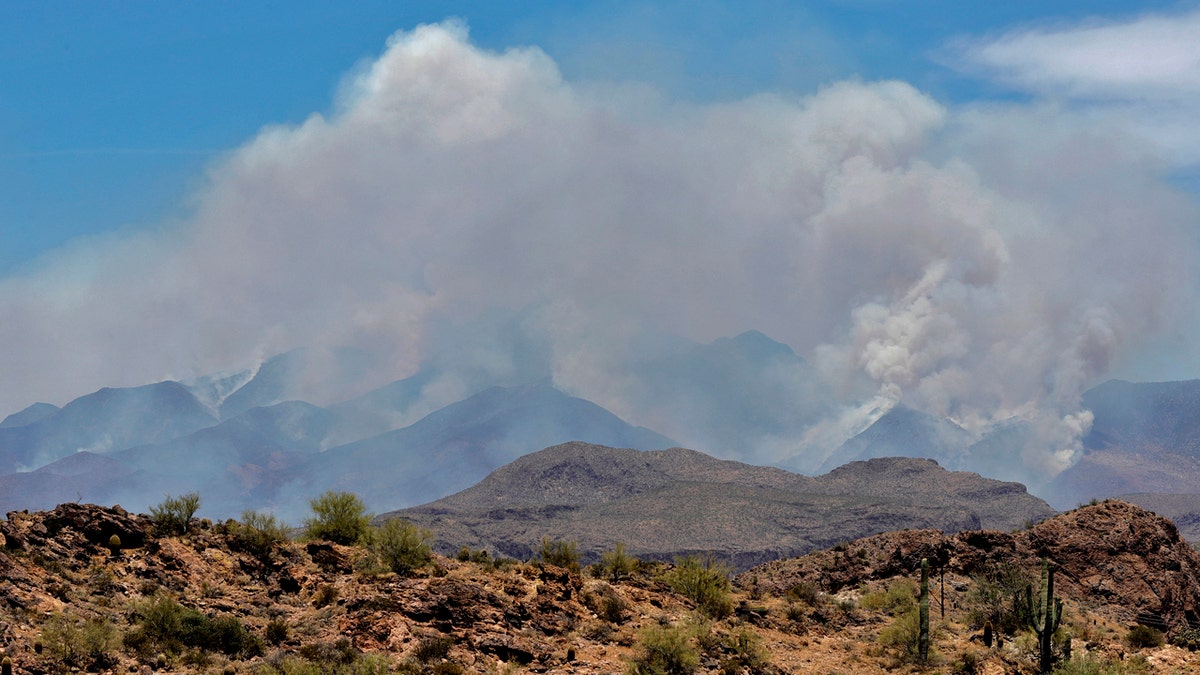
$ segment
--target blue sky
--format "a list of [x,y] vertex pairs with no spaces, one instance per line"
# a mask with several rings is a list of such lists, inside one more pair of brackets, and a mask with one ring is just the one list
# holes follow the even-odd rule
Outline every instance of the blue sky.
[[384,2],[368,0],[353,3],[269,2],[12,2],[0,7],[0,201],[0,272],[79,235],[126,227],[151,227],[186,212],[190,192],[203,182],[205,168],[223,153],[248,141],[263,125],[300,122],[311,113],[328,111],[341,80],[358,65],[378,55],[392,32],[457,16],[468,22],[473,43],[492,50],[534,44],[552,57],[569,80],[645,81],[676,97],[697,100],[732,99],[764,91],[811,92],[821,85],[847,78],[904,80],[948,104],[1029,95],[1010,86],[955,69],[949,47],[957,40],[976,39],[1028,28],[1133,18],[1152,10],[1179,12],[1191,5],[1177,2],[998,2],[855,0],[816,2]]
[[[828,438],[899,402],[974,429],[1018,417],[1030,423],[1042,443],[1021,457],[1031,471],[1058,470],[1073,461],[1091,421],[1080,395],[1106,378],[1177,379],[1200,376],[1200,200],[1200,4],[1193,2],[998,2],[855,0],[802,2],[120,2],[13,2],[0,5],[0,350],[0,415],[39,400],[60,404],[104,386],[129,386],[253,366],[265,357],[299,346],[356,346],[381,357],[373,386],[411,374],[431,360],[505,378],[530,345],[544,346],[555,385],[651,428],[635,384],[639,350],[664,333],[704,343],[755,328],[797,350],[848,406],[823,435]],[[464,393],[448,375],[431,407]]]

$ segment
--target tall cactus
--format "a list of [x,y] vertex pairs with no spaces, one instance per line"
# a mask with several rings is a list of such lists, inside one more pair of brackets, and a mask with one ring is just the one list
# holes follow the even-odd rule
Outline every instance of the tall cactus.
[[9,656],[4,656],[2,660],[0,660],[0,675],[12,675],[13,670],[12,666],[12,662]]
[[920,661],[924,662],[928,660],[930,643],[929,618],[929,590],[928,585],[929,567],[928,558],[921,558],[921,570],[919,614],[918,654]]
[[1018,613],[1029,627],[1033,629],[1038,638],[1039,650],[1039,668],[1042,673],[1049,673],[1052,669],[1054,660],[1052,639],[1061,622],[1062,614],[1062,601],[1054,596],[1054,578],[1055,566],[1043,557],[1040,592],[1035,600],[1031,586],[1026,586],[1023,602],[1019,595],[1014,599]]

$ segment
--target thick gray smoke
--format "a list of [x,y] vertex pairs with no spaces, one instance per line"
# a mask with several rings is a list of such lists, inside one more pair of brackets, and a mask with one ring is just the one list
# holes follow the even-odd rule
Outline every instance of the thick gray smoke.
[[[189,220],[154,231],[80,241],[25,274],[0,282],[0,409],[15,410],[37,399],[57,403],[98,388],[230,369],[299,345],[348,345],[370,349],[384,359],[368,386],[404,376],[438,354],[447,328],[523,311],[523,330],[549,347],[548,367],[558,385],[642,425],[633,353],[648,332],[679,334],[702,342],[758,328],[814,362],[848,404],[844,414],[801,439],[776,441],[792,466],[818,466],[831,446],[896,402],[950,417],[972,431],[1015,416],[1032,422],[1040,437],[1020,457],[1028,470],[1058,470],[1072,462],[1090,421],[1079,394],[1171,325],[1192,297],[1195,205],[1161,180],[1162,167],[1137,143],[1090,119],[1035,106],[949,110],[904,82],[842,82],[807,96],[761,95],[737,102],[697,104],[666,100],[645,88],[566,82],[546,54],[532,48],[491,54],[471,46],[464,28],[452,22],[395,34],[382,55],[346,86],[336,113],[295,126],[270,127],[215,166]],[[500,331],[450,345],[481,368],[512,372],[516,353]]]

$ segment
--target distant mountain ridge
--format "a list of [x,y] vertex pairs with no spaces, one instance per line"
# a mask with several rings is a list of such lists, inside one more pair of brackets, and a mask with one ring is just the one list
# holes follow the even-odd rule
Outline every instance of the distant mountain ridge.
[[[353,349],[299,349],[269,357],[254,368],[135,387],[100,389],[59,407],[39,402],[0,420],[0,508],[49,508],[59,502],[85,499],[145,509],[168,492],[200,491],[208,500],[213,516],[233,516],[248,508],[271,510],[292,520],[302,516],[309,498],[327,488],[360,491],[375,510],[390,509],[428,501],[466,487],[520,455],[570,440],[651,449],[680,445],[751,464],[768,464],[814,474],[828,472],[849,461],[898,456],[934,458],[946,469],[972,471],[994,478],[1026,482],[1062,509],[1091,499],[1132,494],[1200,493],[1200,381],[1160,383],[1107,382],[1085,393],[1082,404],[1095,415],[1080,462],[1053,478],[1012,459],[1044,442],[1032,423],[1015,418],[969,433],[952,421],[901,405],[855,419],[856,436],[809,444],[809,432],[845,411],[814,369],[791,349],[756,330],[702,344],[672,336],[644,335],[612,372],[596,370],[595,402],[578,393],[590,383],[552,377],[553,359],[531,338],[502,354],[475,354],[471,336],[404,379],[376,386],[377,365],[369,354]],[[87,481],[76,469],[98,456],[106,459]]]
[[[192,432],[117,450],[67,454],[35,471],[0,475],[0,512],[23,508],[46,508],[65,501],[120,502],[135,510],[145,510],[168,493],[199,491],[205,500],[209,517],[233,517],[248,509],[270,510],[295,522],[307,513],[308,500],[329,488],[357,492],[372,508],[404,506],[428,501],[474,483],[493,469],[533,449],[578,438],[645,448],[670,447],[674,442],[649,430],[633,427],[597,405],[567,395],[544,382],[520,387],[492,388],[428,415],[412,425],[368,439],[333,447],[325,447],[344,421],[338,412],[294,400],[251,409],[222,422],[205,425]],[[85,456],[104,469],[79,475],[72,469]],[[39,430],[38,424],[0,431],[0,438]],[[162,428],[187,431],[187,427],[163,423]],[[198,402],[189,411],[204,409]],[[188,393],[176,385],[171,391]]]
[[622,541],[634,555],[665,560],[680,554],[712,552],[740,568],[833,545],[839,541],[900,528],[934,528],[951,532],[983,528],[1010,529],[1054,515],[1055,511],[1018,484],[989,480],[974,474],[947,472],[931,460],[891,458],[852,463],[816,479],[778,469],[722,460],[691,450],[636,451],[572,442],[529,454],[494,472],[471,488],[428,504],[385,514],[380,517],[402,517],[432,530],[442,551],[450,553],[465,545],[520,558],[529,557],[543,536],[577,541],[586,560],[596,560],[602,552]]

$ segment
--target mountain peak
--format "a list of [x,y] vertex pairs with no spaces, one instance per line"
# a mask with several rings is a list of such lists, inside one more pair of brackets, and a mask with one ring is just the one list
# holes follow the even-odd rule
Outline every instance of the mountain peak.
[[9,415],[0,422],[0,428],[17,427],[25,426],[37,422],[50,416],[58,412],[60,408],[49,403],[37,402],[16,413]]

